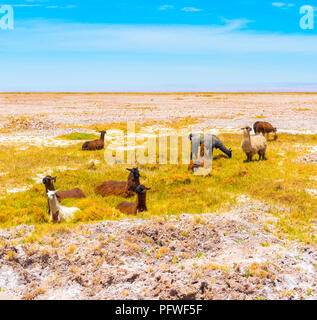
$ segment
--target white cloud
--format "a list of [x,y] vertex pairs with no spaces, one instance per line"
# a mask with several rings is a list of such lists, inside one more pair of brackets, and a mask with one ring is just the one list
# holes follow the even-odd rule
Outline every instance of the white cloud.
[[273,1],[272,6],[278,7],[282,7],[285,6],[285,3],[278,2],[274,2]]
[[219,52],[232,53],[294,53],[317,54],[317,35],[312,35],[285,34],[249,32],[241,29],[249,22],[245,20],[223,20],[227,22],[223,25],[205,26],[195,26],[173,25],[160,26],[156,25],[122,25],[100,24],[84,24],[66,23],[59,21],[36,20],[16,21],[14,34],[2,33],[0,52],[39,52],[43,51],[52,52],[117,52],[189,54],[207,54]]
[[[292,87],[291,90],[316,91],[316,67],[314,62],[317,52],[317,35],[307,34],[292,34],[260,33],[243,30],[248,20],[224,20],[223,25],[203,26],[169,25],[126,25],[65,23],[59,20],[22,20],[17,19],[14,32],[2,32],[0,51],[2,57],[7,57],[7,63],[2,64],[0,83],[1,91],[164,91],[196,91],[211,90],[220,91],[224,90],[261,91],[264,87],[268,92],[283,86],[279,91],[288,90],[295,83],[304,87]],[[149,59],[143,59],[143,54],[148,54]],[[19,59],[22,54],[26,59]],[[311,83],[314,87],[307,87]]]
[[293,7],[296,5],[292,3],[287,4],[287,3],[278,2],[274,2],[273,1],[272,6],[278,7],[282,9],[287,9],[289,7]]
[[165,10],[172,9],[175,7],[172,5],[166,5],[168,4],[164,5],[163,6],[158,9],[160,10]]
[[38,7],[42,5],[36,4],[13,4],[12,7]]
[[202,11],[202,9],[200,9],[193,7],[185,7],[181,9],[182,11],[189,12],[195,12]]
[[51,9],[68,9],[77,8],[77,5],[73,5],[59,6],[53,5],[51,6],[46,6],[46,8]]

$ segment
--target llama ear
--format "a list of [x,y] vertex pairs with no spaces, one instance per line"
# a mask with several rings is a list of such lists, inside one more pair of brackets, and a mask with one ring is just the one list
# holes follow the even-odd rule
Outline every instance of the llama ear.
[[131,172],[133,170],[131,169],[127,168],[125,169]]
[[57,176],[53,178],[54,182],[56,182],[56,180]]
[[149,188],[145,187],[146,190],[150,190],[152,188]]

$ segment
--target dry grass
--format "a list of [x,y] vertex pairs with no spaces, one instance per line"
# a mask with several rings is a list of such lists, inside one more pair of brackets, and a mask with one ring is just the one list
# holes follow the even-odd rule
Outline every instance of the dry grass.
[[[151,188],[147,197],[149,211],[138,215],[144,219],[152,216],[171,215],[184,213],[203,213],[226,210],[234,204],[238,196],[242,194],[279,206],[272,213],[280,218],[275,233],[281,237],[285,236],[307,242],[317,242],[312,219],[317,219],[317,199],[305,191],[306,188],[317,189],[317,181],[312,179],[317,176],[317,165],[299,163],[292,161],[302,154],[305,147],[317,144],[317,135],[298,135],[280,134],[278,140],[269,143],[267,157],[267,161],[244,163],[245,156],[240,147],[242,135],[224,134],[219,136],[227,146],[233,149],[233,159],[219,157],[220,151],[215,151],[212,171],[210,176],[195,176],[187,169],[187,165],[139,165],[142,183]],[[30,185],[31,190],[8,195],[2,194],[0,201],[0,219],[1,227],[10,227],[22,224],[36,224],[36,231],[24,241],[33,242],[38,241],[45,232],[70,228],[80,222],[90,222],[110,219],[120,219],[126,216],[114,209],[123,199],[119,197],[102,198],[94,193],[94,187],[106,180],[127,180],[126,165],[109,166],[104,162],[104,151],[81,152],[81,141],[70,147],[43,148],[31,147],[26,150],[19,150],[13,146],[2,147],[0,158],[0,172],[8,172],[8,174],[0,177],[0,185],[8,189],[21,186]],[[88,197],[84,199],[66,199],[62,205],[79,207],[81,211],[77,212],[70,224],[50,225],[44,186],[36,183],[32,178],[43,168],[51,168],[57,177],[56,187],[60,190],[66,190],[75,187],[81,188]],[[92,157],[100,162],[93,170],[89,169],[88,162]],[[189,118],[175,124],[176,128],[187,126]],[[57,170],[57,166],[74,167],[78,170]],[[124,128],[121,123],[106,128]],[[293,145],[300,145],[297,150]]]

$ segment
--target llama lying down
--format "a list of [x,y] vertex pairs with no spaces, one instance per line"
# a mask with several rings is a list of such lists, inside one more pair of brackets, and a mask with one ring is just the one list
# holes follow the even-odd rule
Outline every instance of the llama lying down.
[[57,198],[56,194],[57,190],[52,190],[47,192],[49,207],[50,218],[54,223],[58,223],[62,221],[70,221],[73,217],[74,213],[80,209],[76,207],[69,207],[61,206],[58,201]]

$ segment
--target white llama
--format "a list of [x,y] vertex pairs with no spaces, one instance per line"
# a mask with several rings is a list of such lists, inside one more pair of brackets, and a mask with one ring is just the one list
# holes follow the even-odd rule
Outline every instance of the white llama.
[[49,204],[49,208],[51,221],[56,222],[64,221],[68,221],[72,219],[75,212],[81,209],[74,207],[69,207],[61,206],[58,201],[56,195],[57,190],[51,190],[47,192],[47,195]]

